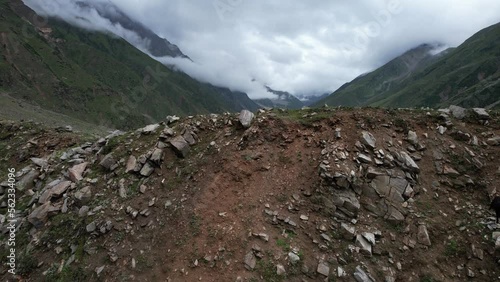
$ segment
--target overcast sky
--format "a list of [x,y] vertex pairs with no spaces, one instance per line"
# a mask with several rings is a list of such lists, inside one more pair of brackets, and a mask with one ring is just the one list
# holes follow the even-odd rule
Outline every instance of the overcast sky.
[[[373,70],[400,54],[423,43],[441,43],[447,46],[457,46],[478,31],[500,21],[500,0],[363,0],[357,1],[321,0],[109,0],[134,19],[139,21],[180,48],[194,63],[184,59],[161,59],[175,65],[197,79],[248,93],[251,98],[259,98],[269,95],[263,85],[297,95],[314,95],[332,92],[345,83],[364,73]],[[48,13],[74,19],[80,12],[67,0],[23,0],[30,6],[40,12],[44,10]],[[92,23],[94,28],[103,28],[110,23],[99,18],[94,13]],[[135,36],[112,26],[121,36],[133,41]],[[87,2],[108,1],[104,0],[86,0]]]

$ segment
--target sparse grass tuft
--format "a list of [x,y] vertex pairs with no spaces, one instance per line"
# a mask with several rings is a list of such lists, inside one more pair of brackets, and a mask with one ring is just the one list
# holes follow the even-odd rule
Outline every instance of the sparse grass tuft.
[[276,273],[276,266],[271,261],[267,260],[261,260],[257,262],[257,266],[256,271],[262,276],[263,280],[263,281],[270,282],[279,282],[284,281],[285,277],[281,276]]
[[444,254],[448,257],[454,257],[462,255],[464,255],[466,251],[464,247],[461,243],[454,239],[451,240],[446,244]]

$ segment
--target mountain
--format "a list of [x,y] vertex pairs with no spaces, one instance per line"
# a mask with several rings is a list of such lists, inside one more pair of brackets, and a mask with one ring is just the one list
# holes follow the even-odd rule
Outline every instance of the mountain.
[[166,56],[173,57],[179,57],[188,58],[177,46],[162,38],[141,23],[132,19],[112,3],[110,2],[94,2],[92,3],[83,1],[79,1],[75,4],[84,9],[88,9],[90,13],[93,10],[99,14],[102,17],[109,20],[113,24],[118,24],[122,27],[137,34],[143,41],[147,42],[146,50],[155,57],[162,57]]
[[273,108],[294,109],[300,109],[305,105],[301,101],[291,94],[287,92],[274,90],[269,87],[266,87],[269,92],[276,96],[272,98],[256,99],[253,100],[260,106],[264,108]]
[[322,105],[325,103],[332,105],[356,106],[369,105],[390,93],[402,85],[420,69],[430,64],[436,58],[430,52],[437,47],[429,44],[423,44],[402,54],[376,70],[359,76],[351,82],[345,84],[336,91],[330,96],[316,103],[316,105]]
[[456,48],[447,50],[437,55],[429,54],[430,46],[423,45],[406,53],[374,71],[358,78],[344,85],[328,97],[315,105],[319,106],[325,103],[329,105],[362,106],[404,107],[442,107],[453,104],[465,107],[499,107],[500,91],[500,23],[481,30]]
[[311,106],[330,95],[330,93],[325,93],[321,95],[315,95],[317,96],[311,95],[307,95],[309,96],[303,95],[297,95],[297,98],[306,106]]
[[125,129],[164,119],[166,115],[187,115],[199,113],[215,113],[229,111],[239,111],[243,109],[255,110],[259,107],[243,93],[236,93],[226,89],[199,82],[184,73],[172,70],[151,58],[124,40],[104,33],[80,29],[55,18],[41,19],[20,1],[14,0],[0,0],[0,42],[2,46],[0,60],[0,91],[13,98],[31,102],[43,108],[103,126]]

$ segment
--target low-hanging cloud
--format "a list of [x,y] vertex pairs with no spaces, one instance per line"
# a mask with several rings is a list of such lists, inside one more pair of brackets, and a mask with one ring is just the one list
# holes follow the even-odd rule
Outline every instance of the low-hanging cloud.
[[[423,0],[419,1],[401,0],[365,0],[353,2],[313,0],[309,1],[295,0],[256,1],[244,0],[146,0],[142,1],[126,0],[109,0],[131,17],[147,26],[176,45],[195,62],[177,58],[156,58],[164,63],[171,64],[199,80],[245,92],[253,99],[270,96],[263,85],[298,95],[314,95],[329,93],[363,73],[373,70],[398,55],[423,43],[439,43],[443,46],[456,46],[481,29],[500,21],[500,1],[494,0],[461,1],[445,0],[439,1]],[[50,1],[24,0],[35,10],[54,15],[53,11],[66,20],[70,20],[82,13],[71,1],[56,0]],[[105,20],[96,18],[97,14],[90,13],[93,27],[86,27],[115,33],[129,41],[134,40],[142,47],[146,43]],[[87,0],[87,2],[106,2],[106,0]],[[64,8],[53,8],[58,5]]]

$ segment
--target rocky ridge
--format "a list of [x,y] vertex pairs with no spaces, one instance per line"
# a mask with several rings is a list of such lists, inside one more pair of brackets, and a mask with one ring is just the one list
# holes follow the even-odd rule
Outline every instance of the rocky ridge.
[[[272,110],[179,118],[170,115],[163,123],[150,125],[132,132],[114,132],[107,137],[96,140],[68,130],[61,133],[37,125],[1,122],[0,133],[3,172],[9,167],[16,167],[17,192],[18,276],[34,281],[48,279],[68,280],[147,281],[325,281],[337,279],[343,281],[493,281],[497,276],[499,236],[492,212],[488,211],[490,196],[495,195],[500,171],[499,158],[500,131],[498,114],[479,109],[468,110],[457,107],[438,110],[321,109],[292,111]],[[6,182],[2,182],[0,206],[3,237],[6,233]],[[5,268],[1,274],[11,280]]]

